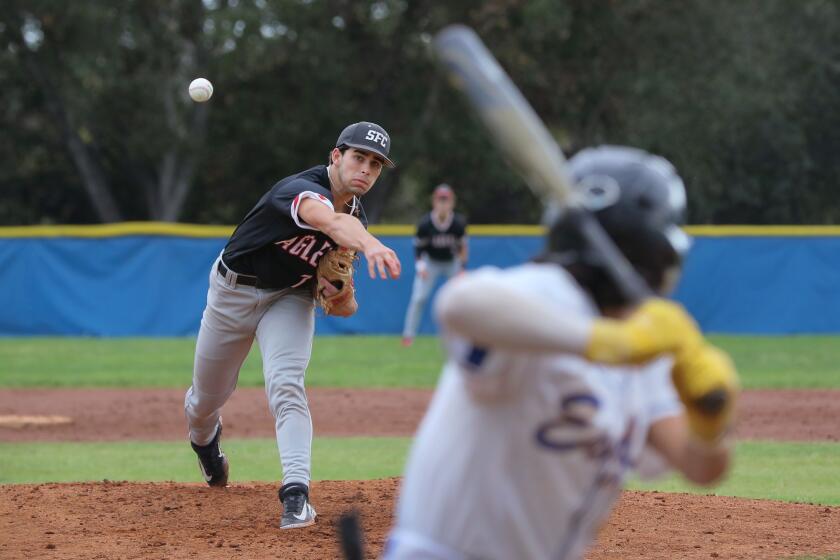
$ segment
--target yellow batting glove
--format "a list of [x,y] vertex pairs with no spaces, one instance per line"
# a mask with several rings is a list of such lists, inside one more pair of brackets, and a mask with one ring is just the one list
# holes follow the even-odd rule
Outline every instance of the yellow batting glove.
[[714,346],[705,344],[677,354],[672,372],[672,380],[681,400],[685,407],[690,430],[701,440],[707,443],[716,443],[725,435],[733,421],[736,402],[739,390],[739,380],[734,366],[728,355]]
[[698,326],[682,306],[674,302],[659,298],[653,298],[644,302],[626,320],[599,319],[594,322],[590,338],[584,356],[591,361],[613,364],[634,364],[646,362],[662,354],[675,353],[698,347],[702,344],[702,338]]

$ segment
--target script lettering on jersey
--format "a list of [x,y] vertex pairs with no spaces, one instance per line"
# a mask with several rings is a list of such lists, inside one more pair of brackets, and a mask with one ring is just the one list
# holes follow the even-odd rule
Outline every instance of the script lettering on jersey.
[[607,447],[606,436],[601,429],[594,425],[594,420],[600,405],[599,400],[593,395],[586,393],[565,395],[561,400],[559,415],[545,422],[538,427],[536,434],[537,441],[544,447],[557,451],[568,451],[576,449],[582,449],[592,456],[598,456],[605,452]]
[[314,268],[322,255],[333,246],[332,242],[328,240],[323,241],[320,248],[316,252],[311,252],[317,243],[317,238],[313,235],[305,235],[301,236],[297,236],[274,243],[279,247],[289,254],[306,262]]
[[593,395],[584,392],[565,395],[560,401],[560,414],[539,426],[535,435],[537,442],[543,447],[557,452],[583,451],[589,458],[603,460],[604,467],[599,477],[600,482],[604,484],[614,484],[620,479],[624,470],[632,466],[631,449],[630,445],[636,424],[634,417],[629,418],[621,438],[616,441],[610,438],[606,430],[596,426],[594,420],[600,406],[599,400]]

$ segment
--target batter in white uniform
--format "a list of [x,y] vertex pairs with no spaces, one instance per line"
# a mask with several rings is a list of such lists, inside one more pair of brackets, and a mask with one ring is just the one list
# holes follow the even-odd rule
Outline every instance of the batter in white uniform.
[[[736,374],[725,354],[707,344],[680,305],[655,297],[638,306],[626,301],[575,231],[571,220],[559,219],[551,229],[546,253],[536,262],[505,270],[486,268],[454,280],[442,289],[436,307],[449,357],[430,408],[421,425],[410,456],[400,494],[395,525],[383,555],[388,560],[474,560],[579,559],[616,502],[627,474],[633,469],[657,473],[670,464],[696,483],[713,483],[726,472],[730,455],[725,436],[732,417],[737,390]],[[682,182],[666,160],[630,148],[606,147],[583,151],[569,162],[584,202],[639,273],[659,294],[667,291],[688,242],[677,226],[686,200]]]

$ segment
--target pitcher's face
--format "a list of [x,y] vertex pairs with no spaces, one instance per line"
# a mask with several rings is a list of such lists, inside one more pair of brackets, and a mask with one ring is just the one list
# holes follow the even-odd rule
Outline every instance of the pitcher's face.
[[367,193],[377,180],[384,165],[384,160],[379,156],[370,152],[349,147],[343,154],[337,148],[332,151],[332,162],[337,171],[338,187],[345,193],[350,193],[356,196],[361,196]]

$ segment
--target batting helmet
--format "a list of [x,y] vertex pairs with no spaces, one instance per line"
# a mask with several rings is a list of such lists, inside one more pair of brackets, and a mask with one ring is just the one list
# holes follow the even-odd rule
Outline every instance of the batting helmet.
[[600,308],[624,305],[627,301],[606,271],[602,255],[588,246],[575,227],[573,213],[578,212],[591,212],[615,244],[654,292],[664,295],[672,289],[678,277],[682,258],[690,245],[689,237],[679,228],[684,216],[686,196],[683,182],[672,165],[665,159],[638,149],[616,146],[602,146],[581,151],[568,162],[574,186],[573,196],[579,203],[579,208],[550,214],[546,259],[561,263],[593,297]]

